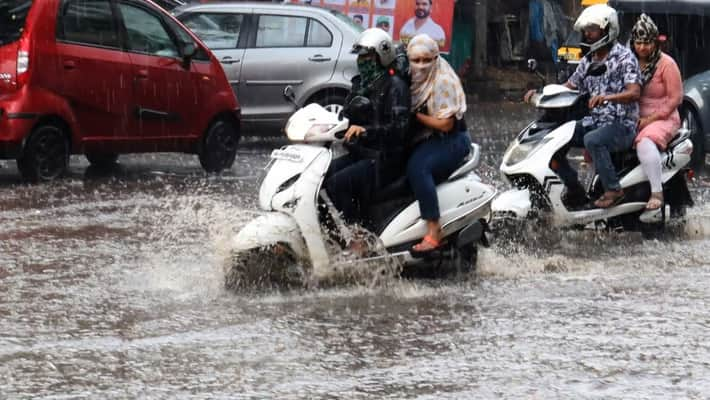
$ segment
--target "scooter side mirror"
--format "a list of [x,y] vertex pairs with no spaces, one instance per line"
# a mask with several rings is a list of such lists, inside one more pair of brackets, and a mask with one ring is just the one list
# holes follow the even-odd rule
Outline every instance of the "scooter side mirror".
[[547,83],[545,76],[542,75],[538,70],[538,63],[536,59],[532,58],[527,60],[528,69],[536,75],[541,80],[542,86],[545,86]]
[[532,59],[528,59],[527,63],[528,69],[532,72],[533,72],[537,71],[538,63],[536,59],[530,58]]

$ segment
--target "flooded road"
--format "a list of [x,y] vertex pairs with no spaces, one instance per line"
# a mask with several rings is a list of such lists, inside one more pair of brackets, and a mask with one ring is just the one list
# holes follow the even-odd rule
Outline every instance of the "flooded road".
[[[464,281],[393,281],[381,286],[356,285],[319,289],[237,295],[224,290],[218,256],[230,234],[255,215],[258,181],[274,143],[245,143],[232,170],[220,176],[204,176],[195,156],[167,154],[122,157],[120,167],[108,174],[92,171],[82,157],[73,157],[69,177],[52,185],[20,185],[13,162],[0,163],[0,398],[333,399],[489,399],[493,398],[530,399],[702,399],[710,390],[710,265],[706,260],[710,245],[709,183],[698,179],[690,187],[697,204],[678,236],[648,241],[635,234],[605,234],[590,232],[548,232],[514,244],[498,245],[481,251],[477,272]],[[507,142],[531,115],[515,105],[474,107],[473,138],[483,146],[485,164],[478,172],[501,188],[496,168]]]

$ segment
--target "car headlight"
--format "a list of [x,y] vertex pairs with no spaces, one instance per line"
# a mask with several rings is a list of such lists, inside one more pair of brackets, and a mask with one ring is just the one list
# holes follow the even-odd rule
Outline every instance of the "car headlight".
[[507,148],[504,158],[506,165],[511,166],[516,164],[531,156],[535,152],[553,139],[550,137],[546,137],[538,141],[523,143],[516,140]]

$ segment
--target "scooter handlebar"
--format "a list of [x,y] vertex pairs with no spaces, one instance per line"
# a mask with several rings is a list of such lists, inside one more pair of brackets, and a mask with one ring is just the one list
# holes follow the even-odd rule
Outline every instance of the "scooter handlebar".
[[[351,137],[349,140],[343,140],[347,143],[352,144],[357,144],[359,141],[368,136],[368,131],[366,130],[356,136]],[[339,132],[338,132],[334,135],[336,139],[341,140],[345,139],[345,135],[347,131],[348,130],[344,130]]]

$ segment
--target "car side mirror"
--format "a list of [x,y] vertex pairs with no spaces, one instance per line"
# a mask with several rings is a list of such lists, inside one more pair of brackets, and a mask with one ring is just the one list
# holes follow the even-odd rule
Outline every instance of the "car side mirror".
[[292,86],[288,85],[284,88],[283,94],[284,98],[295,105],[296,104],[295,99],[295,93]]
[[187,68],[191,62],[192,58],[194,57],[197,52],[197,46],[193,43],[184,43],[182,47],[181,52],[183,59],[183,65],[186,69]]

